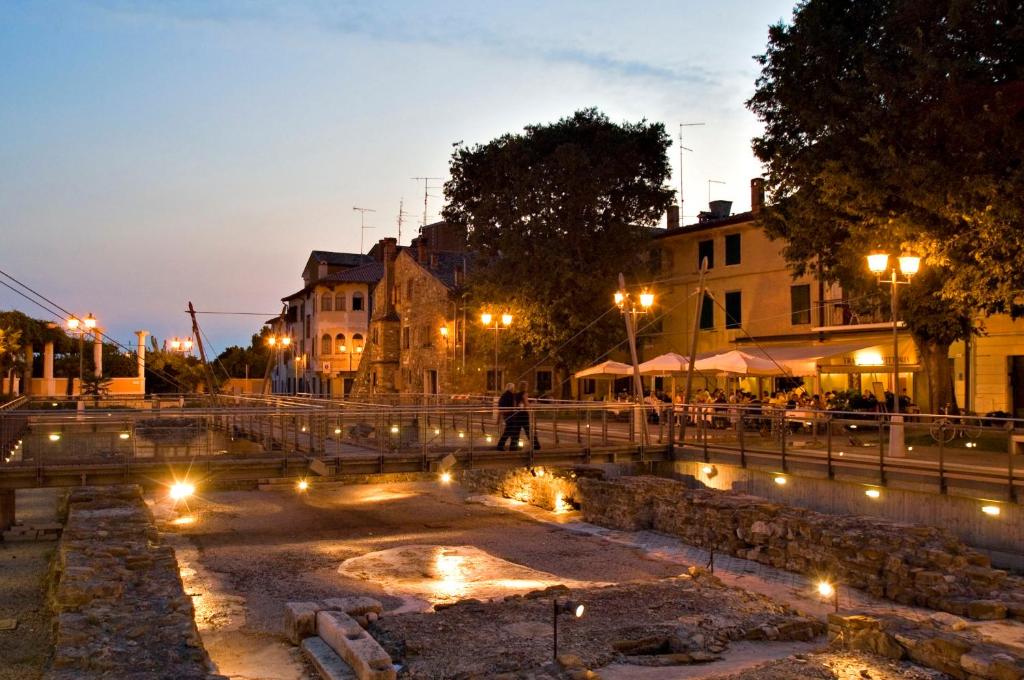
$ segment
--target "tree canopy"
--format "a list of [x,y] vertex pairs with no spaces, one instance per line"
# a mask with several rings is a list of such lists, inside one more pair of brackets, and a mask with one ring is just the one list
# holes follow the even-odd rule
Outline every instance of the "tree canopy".
[[481,256],[469,281],[470,297],[483,308],[513,310],[516,320],[510,332],[529,355],[551,358],[563,383],[570,368],[595,359],[621,340],[624,332],[617,314],[607,314],[620,270],[633,277],[641,263],[649,235],[647,229],[657,224],[673,198],[673,191],[666,186],[670,171],[667,154],[670,141],[661,123],[614,123],[596,109],[586,109],[553,123],[527,126],[522,133],[506,134],[485,144],[455,148],[450,165],[451,179],[445,186],[444,220],[467,226],[471,248]]
[[1024,313],[1024,230],[1019,229],[1024,207],[1024,81],[1024,3],[998,0],[871,0],[806,0],[797,6],[791,24],[771,26],[766,53],[758,58],[762,71],[748,105],[764,123],[765,133],[753,141],[754,151],[766,168],[766,187],[774,200],[761,219],[770,234],[787,239],[784,254],[798,273],[814,268],[869,305],[871,291],[879,292],[865,269],[864,256],[874,247],[923,255],[922,272],[905,296],[904,317],[928,364],[933,408],[950,401],[946,356],[949,344],[972,331],[971,317],[978,311]]

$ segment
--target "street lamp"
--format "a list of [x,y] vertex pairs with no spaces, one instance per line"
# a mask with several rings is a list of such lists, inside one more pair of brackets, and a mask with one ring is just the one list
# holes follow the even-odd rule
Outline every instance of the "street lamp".
[[69,331],[78,335],[79,339],[79,372],[80,390],[84,377],[84,337],[87,332],[94,331],[97,325],[97,320],[90,312],[83,320],[75,316],[70,316],[66,321],[66,326]]
[[[291,345],[291,338],[288,336],[281,336],[269,335],[266,340],[266,344],[273,350],[277,351],[279,360],[279,365],[283,357],[283,353]],[[285,379],[287,378],[287,370],[286,372]]]
[[496,392],[501,392],[500,382],[498,378],[498,339],[500,330],[505,330],[512,324],[513,316],[507,312],[503,313],[500,318],[500,322],[490,312],[483,312],[480,317],[482,324],[486,329],[495,331],[494,356],[495,356],[494,367],[494,383]]
[[642,404],[643,394],[643,389],[640,375],[638,357],[636,346],[636,317],[650,311],[654,304],[655,295],[645,288],[636,296],[626,291],[624,277],[620,272],[618,281],[619,289],[613,294],[613,299],[623,316],[625,321],[629,343],[633,368],[635,399]]
[[[904,456],[904,446],[902,420],[899,416],[900,408],[900,392],[898,379],[899,371],[898,320],[898,300],[897,291],[899,285],[908,285],[920,269],[920,258],[914,255],[904,254],[897,257],[898,265],[889,266],[890,255],[883,252],[874,252],[867,256],[868,269],[877,277],[879,284],[891,284],[891,311],[894,355],[892,381],[893,407],[890,427],[889,456]],[[902,274],[904,279],[900,279],[898,274]]]

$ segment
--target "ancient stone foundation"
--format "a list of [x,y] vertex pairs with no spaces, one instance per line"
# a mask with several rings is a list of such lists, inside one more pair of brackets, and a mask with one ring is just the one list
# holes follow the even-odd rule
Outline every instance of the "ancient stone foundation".
[[871,653],[897,660],[908,659],[961,680],[1021,680],[1024,676],[1024,661],[1011,650],[1001,645],[980,640],[978,634],[972,634],[962,620],[943,614],[923,623],[915,622],[899,617],[842,616],[834,614],[829,616],[829,635],[833,646]]
[[683,482],[646,476],[607,481],[583,478],[577,479],[578,497],[586,521],[623,530],[649,529],[677,536],[684,542],[791,571],[832,580],[901,603],[912,603],[975,619],[1024,618],[1024,579],[1009,577],[1006,572],[991,568],[987,557],[967,546],[945,529],[898,523],[870,517],[828,515],[808,510],[771,503],[760,498],[731,492],[688,488]]
[[56,624],[53,666],[46,676],[50,680],[110,678],[206,680],[222,676],[211,675],[211,665],[195,625],[192,601],[184,592],[173,549],[161,544],[153,520],[137,486],[83,487],[71,490],[66,502],[66,524],[55,560],[51,598]]

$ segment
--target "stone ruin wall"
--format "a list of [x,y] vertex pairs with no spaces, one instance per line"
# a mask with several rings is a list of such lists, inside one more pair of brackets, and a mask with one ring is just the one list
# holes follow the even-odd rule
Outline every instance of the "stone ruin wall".
[[54,562],[51,597],[55,618],[55,646],[52,667],[45,677],[50,680],[126,677],[143,679],[172,678],[184,680],[222,678],[211,673],[211,664],[196,628],[192,600],[185,594],[173,549],[162,542],[138,485],[104,487],[82,487],[71,490],[66,500],[66,523]]
[[1024,579],[990,567],[988,557],[962,543],[946,529],[901,523],[861,516],[830,515],[769,502],[761,498],[718,490],[688,488],[684,482],[641,475],[610,481],[586,478],[578,479],[578,497],[586,522],[623,530],[652,530],[678,537],[686,543],[818,578],[826,578],[900,603],[915,604],[976,619],[1024,618]]
[[578,471],[555,470],[542,468],[516,468],[511,470],[493,469],[478,469],[460,471],[458,480],[463,486],[479,492],[496,494],[503,497],[523,502],[552,511],[579,506],[579,493],[577,485]]

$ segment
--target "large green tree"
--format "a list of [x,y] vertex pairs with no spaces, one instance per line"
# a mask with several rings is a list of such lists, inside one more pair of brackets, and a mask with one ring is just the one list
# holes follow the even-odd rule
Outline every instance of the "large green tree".
[[269,326],[264,326],[259,333],[251,336],[251,341],[249,347],[231,346],[220,353],[215,362],[215,375],[222,378],[225,370],[231,378],[243,378],[247,376],[252,379],[263,378],[268,360],[271,352],[266,340],[271,332]]
[[513,310],[516,319],[510,332],[527,356],[552,361],[563,392],[569,388],[569,371],[601,355],[623,338],[623,325],[617,314],[608,313],[620,270],[634,280],[645,255],[649,228],[656,225],[674,196],[666,184],[670,171],[667,155],[670,139],[661,123],[616,123],[595,109],[585,109],[551,124],[528,125],[522,133],[506,134],[485,144],[455,148],[450,164],[451,180],[444,185],[447,204],[442,214],[446,221],[467,226],[471,248],[480,255],[469,281],[469,295],[479,306]]
[[978,328],[971,320],[980,312],[1022,312],[1024,232],[1019,225],[1024,213],[1024,116],[1024,3],[998,0],[806,0],[797,6],[791,23],[772,26],[755,93],[748,104],[765,125],[765,133],[754,141],[754,151],[766,167],[766,186],[773,200],[761,219],[770,234],[786,239],[784,253],[799,273],[813,268],[828,280],[839,281],[858,304],[886,306],[886,297],[868,276],[863,256],[875,247],[924,255],[923,270],[904,295],[900,310],[918,346],[927,371],[932,410],[953,401],[947,357],[950,344]]

